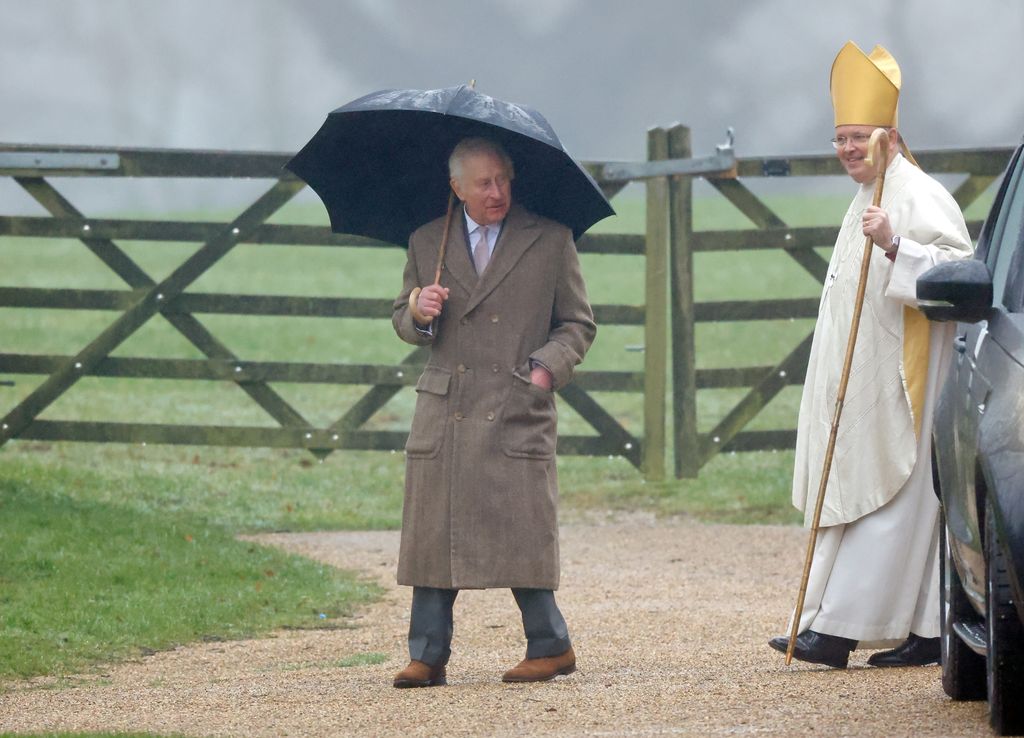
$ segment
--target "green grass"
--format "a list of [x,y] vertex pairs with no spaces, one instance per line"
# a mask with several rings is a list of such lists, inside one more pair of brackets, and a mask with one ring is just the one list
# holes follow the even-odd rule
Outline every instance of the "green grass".
[[138,481],[110,476],[96,470],[57,464],[5,464],[0,481],[0,607],[3,617],[0,635],[0,677],[72,673],[98,661],[123,658],[196,640],[249,637],[276,627],[322,628],[339,622],[354,606],[375,596],[375,588],[345,573],[278,550],[236,540],[232,530],[188,511],[131,500]]
[[[402,497],[403,455],[384,452],[338,452],[321,464],[306,452],[291,450],[139,446],[62,443],[14,443],[0,451],[0,478],[21,478],[46,481],[71,499],[128,508],[145,515],[186,514],[235,532],[391,529],[397,527]],[[71,482],[63,483],[57,473],[63,473]]]
[[718,455],[705,466],[697,479],[670,480],[662,482],[646,482],[623,458],[593,459],[568,458],[559,460],[559,480],[562,505],[570,514],[604,510],[625,511],[647,510],[659,515],[682,515],[708,523],[765,524],[797,524],[803,518],[789,503],[793,455],[791,451]]
[[332,663],[330,666],[336,666],[342,668],[347,668],[374,665],[378,665],[386,662],[389,658],[387,654],[375,652],[367,652],[346,657]]

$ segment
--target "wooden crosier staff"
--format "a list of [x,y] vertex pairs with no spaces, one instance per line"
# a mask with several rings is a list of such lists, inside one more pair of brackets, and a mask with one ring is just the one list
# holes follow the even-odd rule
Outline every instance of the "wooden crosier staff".
[[[812,523],[800,588],[793,617],[785,661],[787,666],[791,663],[803,609],[807,587],[833,455],[837,437],[838,427],[849,379],[863,305],[873,246],[873,237],[867,236],[864,243],[861,268],[850,332],[834,411]],[[866,157],[868,164],[877,164],[877,168],[872,205],[878,208],[882,197],[889,152],[889,134],[884,128],[876,128],[869,138]]]
[[[450,190],[445,224],[438,255],[434,281],[433,285],[439,285],[451,225],[456,198],[454,190]],[[409,295],[409,306],[413,317],[420,325],[429,325],[434,318],[421,314],[417,304],[418,297],[421,291],[421,287],[415,287]]]

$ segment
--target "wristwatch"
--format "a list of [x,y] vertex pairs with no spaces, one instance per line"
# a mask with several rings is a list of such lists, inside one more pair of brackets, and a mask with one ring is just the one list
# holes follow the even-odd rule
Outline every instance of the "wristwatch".
[[890,253],[895,253],[898,249],[900,244],[900,240],[901,240],[899,235],[893,235],[891,239],[891,245],[892,249],[891,249]]

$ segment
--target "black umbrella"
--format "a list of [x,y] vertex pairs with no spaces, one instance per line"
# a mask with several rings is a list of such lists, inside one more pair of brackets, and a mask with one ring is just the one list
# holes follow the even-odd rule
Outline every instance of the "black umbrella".
[[405,246],[414,229],[445,213],[450,191],[447,162],[453,147],[464,137],[483,136],[502,143],[514,162],[513,199],[532,211],[567,225],[577,238],[595,222],[615,213],[590,175],[571,158],[544,117],[532,108],[495,99],[465,85],[435,90],[384,90],[359,98],[331,112],[321,129],[286,166],[315,190],[327,208],[334,232],[363,235]]

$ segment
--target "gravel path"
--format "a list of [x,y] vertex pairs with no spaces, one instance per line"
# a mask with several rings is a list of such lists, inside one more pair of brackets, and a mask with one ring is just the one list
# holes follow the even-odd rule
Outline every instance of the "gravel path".
[[[406,663],[405,646],[410,590],[394,586],[398,536],[395,532],[264,535],[255,539],[339,566],[362,571],[388,588],[383,600],[362,612],[341,630],[285,631],[262,640],[196,644],[157,654],[59,685],[44,679],[11,685],[0,696],[0,731],[139,730],[195,736],[461,736],[548,735],[571,736],[731,735],[988,736],[985,703],[953,703],[942,694],[938,668],[879,670],[865,666],[867,652],[856,652],[846,672],[799,664],[787,668],[765,641],[782,630],[797,587],[806,533],[798,528],[706,525],[632,517],[565,524],[562,530],[563,587],[557,595],[574,640],[580,670],[546,685],[503,685],[500,673],[523,657],[524,645],[516,607],[508,590],[463,592],[456,604],[456,632],[447,688],[393,690],[389,679]],[[382,665],[340,667],[340,659],[373,652],[387,655]]]

